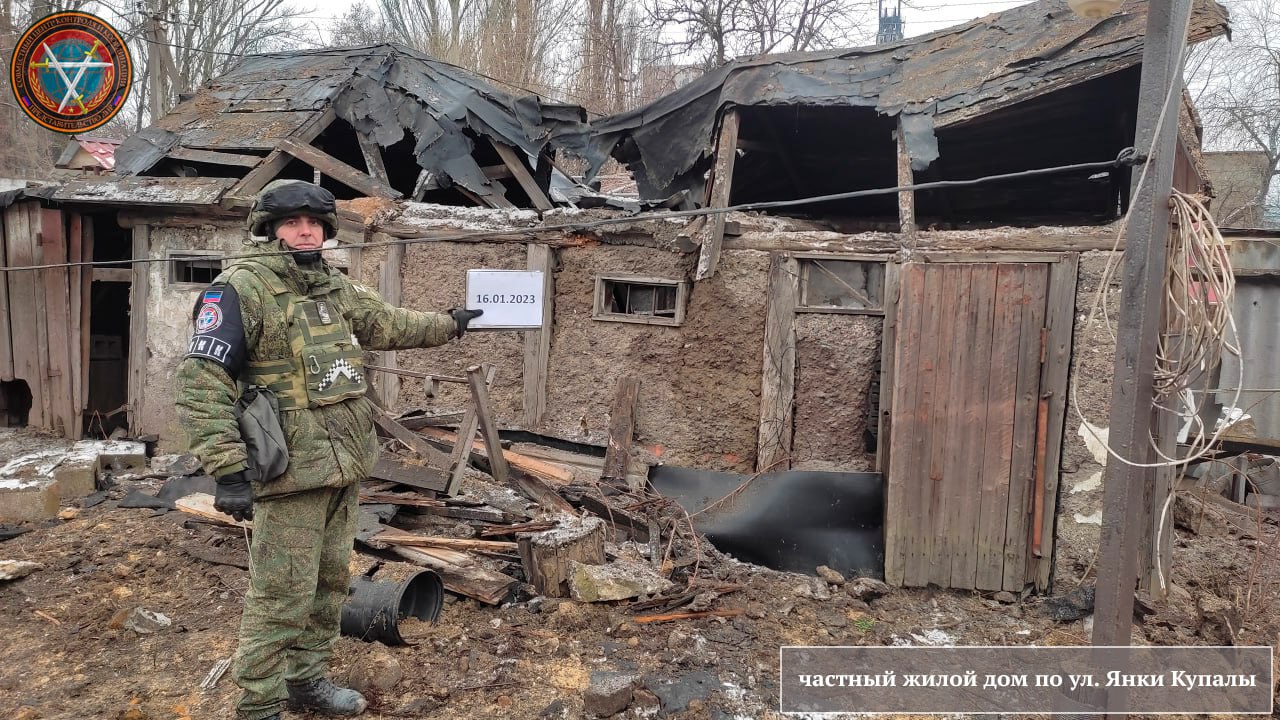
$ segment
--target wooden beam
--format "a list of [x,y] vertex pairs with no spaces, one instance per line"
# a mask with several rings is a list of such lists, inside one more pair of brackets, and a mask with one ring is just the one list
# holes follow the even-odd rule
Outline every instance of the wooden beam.
[[610,412],[609,435],[605,461],[601,476],[602,481],[622,485],[627,483],[629,460],[635,425],[635,412],[640,382],[638,378],[624,375],[617,383],[614,401]]
[[[898,115],[897,128],[894,134],[896,141],[897,179],[899,187],[913,184],[913,175],[907,150],[901,114]],[[900,232],[904,235],[914,240],[916,234],[915,203],[914,190],[903,190],[898,193]]]
[[[717,144],[715,164],[707,197],[706,208],[724,208],[729,206],[732,181],[738,143],[739,117],[736,110],[731,108],[725,112]],[[715,213],[710,219],[702,233],[702,245],[695,279],[702,280],[711,277],[716,269],[724,237],[726,213]]]
[[[467,377],[471,390],[477,421],[487,446],[501,449],[501,441],[495,421],[490,412],[488,389],[495,372],[493,366],[486,368],[477,365],[467,368]],[[492,477],[500,484],[505,484],[508,476],[508,467],[502,452],[494,452],[489,458]]]
[[[48,396],[54,431],[67,438],[78,439],[75,419],[79,414],[75,394],[75,387],[79,374],[78,362],[73,361],[73,328],[77,339],[80,334],[74,324],[70,295],[70,273],[65,264],[68,259],[69,245],[66,232],[66,220],[60,208],[40,209],[40,254],[43,264],[64,265],[41,271],[45,301],[45,311],[43,319],[47,329],[46,336],[48,340],[47,357]],[[73,316],[79,318],[78,304]],[[78,360],[78,347],[74,356]]]
[[877,448],[875,470],[887,476],[890,463],[890,434],[892,430],[892,403],[898,326],[899,277],[901,265],[895,262],[891,262],[886,265],[882,306],[884,314],[881,338],[881,357],[876,444]]
[[265,159],[261,156],[181,147],[175,147],[168,152],[167,156],[172,159],[221,165],[247,167],[256,167]]
[[[229,191],[223,201],[223,206],[247,206],[251,204],[253,196],[278,175],[291,162],[291,156],[277,147],[268,154],[265,159]],[[321,134],[336,118],[336,111],[330,106],[298,129],[294,136],[298,142],[308,143]]]
[[[38,341],[37,354],[39,362],[39,382],[41,386],[42,427],[54,431],[58,419],[54,410],[57,405],[55,398],[57,394],[51,379],[49,326],[47,321],[49,297],[45,289],[50,270],[41,270],[33,273],[35,280],[35,322]],[[29,241],[33,257],[37,264],[43,264],[45,255],[44,245],[48,241],[47,236],[53,234],[45,232],[43,226],[42,209],[36,202],[25,205],[28,212]]]
[[[11,344],[14,365],[13,372],[16,378],[26,380],[32,396],[28,425],[35,427],[46,427],[42,398],[44,387],[38,326],[37,294],[39,277],[36,271],[5,272],[8,290]],[[6,259],[8,267],[38,265],[36,254],[37,247],[31,225],[31,212],[29,206],[38,204],[25,202],[12,205],[0,212],[4,218]]]
[[[973,231],[934,231],[917,233],[917,249],[968,251],[973,250],[1045,252],[1072,252],[1125,250],[1123,239],[1116,247],[1116,232],[1113,227],[1071,229],[1066,232],[1047,233],[1042,230],[1028,229]],[[722,247],[726,250],[750,250],[767,252],[880,254],[889,255],[900,251],[912,239],[905,235],[880,233],[847,234],[829,231],[799,231],[777,232],[747,229],[739,238],[727,238]]]
[[536,182],[521,158],[522,152],[518,154],[515,149],[501,142],[492,141],[493,146],[507,167],[512,173],[517,182],[539,211],[544,212],[552,210],[553,205]]
[[[130,291],[130,313],[128,373],[128,418],[130,430],[135,437],[144,433],[145,382],[147,377],[148,337],[147,309],[149,303],[150,263],[135,263],[132,267],[133,276]],[[132,231],[132,259],[148,258],[150,254],[150,225],[136,224]]]
[[[70,438],[80,438],[83,434],[83,390],[82,381],[84,364],[82,360],[84,348],[81,329],[82,319],[82,293],[86,287],[81,278],[90,273],[91,268],[86,266],[68,267],[67,281],[69,292],[68,310],[70,322],[69,347],[72,425]],[[67,210],[65,214],[67,231],[67,248],[66,261],[79,262],[82,257],[84,219],[80,213]]]
[[541,330],[524,331],[523,400],[523,420],[526,431],[539,427],[546,413],[546,399],[550,345],[553,332],[555,291],[554,278],[554,253],[548,245],[532,243],[527,245],[527,270],[543,272],[543,290],[542,323]]
[[761,472],[789,469],[792,440],[792,426],[796,356],[795,311],[799,296],[799,265],[796,259],[775,254],[771,259],[769,276],[765,331],[756,471]]
[[[0,273],[0,380],[11,382],[14,378],[14,341],[11,331],[9,293],[8,289],[10,272]],[[0,262],[9,263],[5,240],[5,230],[7,209],[0,209]]]
[[[502,450],[504,458],[510,467],[532,475],[551,484],[564,486],[576,481],[572,472],[558,465],[508,450]],[[456,447],[459,443],[457,434],[439,428],[425,427],[417,431],[423,436]],[[472,459],[488,459],[488,446],[479,441],[472,444]]]
[[90,282],[133,282],[133,272],[131,269],[117,268],[93,267],[90,276]]
[[278,148],[306,163],[319,172],[367,196],[394,199],[402,197],[401,193],[383,182],[312,146],[290,138],[284,138],[279,141]]
[[453,186],[457,191],[478,205],[484,205],[495,208],[510,209],[516,207],[505,197],[506,189],[502,183],[493,179],[490,184],[497,192],[484,195],[474,192],[457,183]]
[[357,132],[358,141],[370,176],[385,185],[390,186],[389,176],[385,168],[380,146],[374,140],[364,133]]
[[[89,408],[89,380],[91,337],[92,286],[93,276],[90,266],[83,266],[81,274],[80,314],[81,314],[79,343],[80,351],[81,394],[79,399],[81,414]],[[83,216],[81,228],[82,237],[80,261],[89,262],[93,260],[95,239],[94,230],[94,223],[91,216]]]
[[[399,307],[402,301],[403,274],[402,269],[407,247],[403,244],[389,245],[386,257],[380,267],[378,286],[379,293],[386,303]],[[380,405],[390,411],[397,406],[401,381],[397,374],[390,372],[377,373],[374,392]],[[374,352],[377,365],[391,369],[398,369],[397,352],[392,350]]]
[[432,190],[438,189],[438,184],[434,176],[430,171],[424,169],[419,172],[411,197],[412,201],[417,202],[422,202],[426,192]]
[[[479,418],[474,401],[464,411],[463,419],[458,429],[457,437],[450,460],[450,475],[448,484],[445,490],[446,495],[455,495],[459,492],[466,468],[469,464],[471,448],[475,441],[475,436],[479,422]],[[496,369],[493,365],[489,365],[484,372],[484,385],[492,382]],[[500,444],[494,454],[501,451]]]
[[1040,530],[1042,549],[1040,558],[1027,554],[1028,567],[1027,578],[1033,581],[1038,591],[1047,591],[1053,567],[1055,524],[1064,432],[1067,420],[1068,404],[1068,386],[1073,344],[1073,325],[1075,317],[1079,254],[1072,253],[1064,256],[1061,261],[1050,265],[1048,297],[1045,319],[1046,333],[1040,392],[1048,395],[1045,466],[1045,482],[1043,496],[1043,518]]

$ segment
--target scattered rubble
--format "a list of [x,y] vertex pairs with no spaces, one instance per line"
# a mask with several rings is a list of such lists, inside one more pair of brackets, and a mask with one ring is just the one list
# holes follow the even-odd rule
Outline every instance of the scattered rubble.
[[38,563],[29,561],[5,560],[0,560],[0,580],[13,580],[22,578],[44,567]]

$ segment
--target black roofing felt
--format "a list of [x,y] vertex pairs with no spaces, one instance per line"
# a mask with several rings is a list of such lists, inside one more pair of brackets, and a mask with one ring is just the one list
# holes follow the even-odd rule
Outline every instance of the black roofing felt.
[[[923,170],[938,154],[934,128],[957,124],[1030,98],[1128,68],[1141,62],[1147,3],[1143,0],[1128,0],[1117,14],[1097,21],[1076,17],[1062,0],[1042,0],[949,29],[894,44],[846,50],[770,55],[733,62],[650,104],[593,122],[590,156],[597,169],[610,154],[631,169],[644,199],[663,198],[698,184],[713,154],[714,132],[721,109],[727,106],[870,106],[885,115],[903,117],[907,149],[916,170]],[[1212,0],[1196,0],[1188,39],[1195,43],[1227,32],[1227,11]]]
[[332,104],[338,116],[385,147],[395,144],[409,130],[417,139],[415,151],[419,165],[445,182],[452,181],[482,196],[494,192],[472,155],[473,143],[467,132],[516,147],[535,157],[546,147],[584,153],[587,142],[586,114],[581,107],[544,102],[533,96],[518,98],[494,87],[479,76],[451,64],[438,61],[404,47],[384,44],[353,48],[250,56],[151,126],[129,138],[116,152],[117,174],[140,174],[152,167],[176,146],[233,151],[268,150]]

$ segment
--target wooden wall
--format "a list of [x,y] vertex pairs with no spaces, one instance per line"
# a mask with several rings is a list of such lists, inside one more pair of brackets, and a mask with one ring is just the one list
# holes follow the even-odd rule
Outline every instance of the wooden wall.
[[[0,287],[0,381],[25,380],[33,399],[27,425],[76,439],[82,434],[81,413],[86,401],[87,305],[84,279],[89,276],[80,267],[64,267],[6,272]],[[79,215],[58,209],[42,208],[38,202],[21,202],[4,209],[0,232],[0,253],[7,268],[37,265],[60,265],[92,258],[92,241]]]

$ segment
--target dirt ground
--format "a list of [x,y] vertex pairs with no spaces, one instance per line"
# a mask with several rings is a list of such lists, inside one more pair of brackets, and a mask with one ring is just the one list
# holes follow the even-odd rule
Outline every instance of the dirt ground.
[[[344,637],[337,644],[333,675],[366,691],[370,718],[578,718],[586,716],[583,697],[595,670],[636,674],[643,688],[620,718],[665,717],[705,720],[776,717],[779,645],[1012,644],[1087,644],[1089,618],[1058,621],[1052,617],[1063,598],[1029,598],[1004,604],[989,594],[931,589],[893,591],[865,602],[843,587],[813,577],[780,573],[720,557],[697,568],[698,585],[742,585],[714,601],[714,609],[742,609],[739,616],[640,625],[625,604],[590,604],[533,596],[496,608],[449,596],[437,624],[405,623],[401,630],[417,644],[393,648]],[[46,521],[0,544],[0,559],[36,561],[43,567],[25,578],[0,582],[0,617],[6,618],[0,646],[0,719],[53,719],[164,720],[230,718],[238,691],[227,675],[209,692],[198,687],[217,662],[231,656],[248,575],[243,531],[202,522],[182,513],[118,508],[116,502],[134,487],[155,487],[158,481],[121,482],[92,508],[69,502],[63,518]],[[1159,607],[1133,630],[1137,644],[1276,644],[1280,629],[1274,525],[1242,523],[1179,499],[1172,580],[1177,586],[1170,603]],[[137,608],[163,614],[172,624],[146,633],[130,628],[126,618]],[[1057,594],[1066,597],[1078,590],[1076,578],[1059,578]],[[355,554],[352,566],[359,572],[371,563],[367,555]]]

